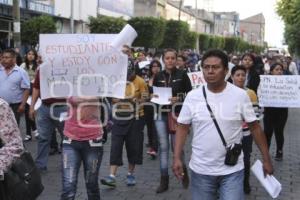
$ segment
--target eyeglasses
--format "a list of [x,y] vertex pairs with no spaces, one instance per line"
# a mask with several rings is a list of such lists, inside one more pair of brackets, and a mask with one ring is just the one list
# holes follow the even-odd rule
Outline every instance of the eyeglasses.
[[14,57],[8,56],[2,56],[2,59],[9,59]]
[[205,65],[201,67],[203,68],[202,69],[205,71],[209,71],[211,69],[214,71],[219,69],[223,67],[220,65]]

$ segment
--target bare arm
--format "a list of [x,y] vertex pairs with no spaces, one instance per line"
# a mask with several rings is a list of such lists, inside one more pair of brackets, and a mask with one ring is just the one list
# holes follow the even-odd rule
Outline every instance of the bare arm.
[[174,152],[173,169],[173,171],[176,177],[180,179],[182,179],[183,175],[183,167],[181,159],[182,152],[186,141],[187,136],[189,132],[190,125],[182,124],[179,123],[177,128],[176,135]]
[[30,108],[29,115],[31,119],[34,119],[35,112],[34,108],[38,98],[40,95],[40,90],[33,87],[32,96],[32,98]]
[[22,100],[22,101],[18,109],[19,114],[20,113],[23,113],[24,112],[26,103],[29,96],[30,90],[29,89],[25,89],[23,93]]
[[272,174],[273,172],[273,168],[271,160],[269,153],[268,146],[267,144],[265,135],[262,130],[261,127],[257,121],[253,122],[248,124],[250,130],[257,145],[262,155],[263,159],[263,166],[265,174]]

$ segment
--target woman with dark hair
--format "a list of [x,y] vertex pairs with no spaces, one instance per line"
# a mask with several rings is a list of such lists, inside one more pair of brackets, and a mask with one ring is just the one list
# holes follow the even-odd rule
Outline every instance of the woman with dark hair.
[[[268,145],[270,148],[273,132],[275,133],[275,137],[277,148],[275,159],[275,160],[280,161],[282,160],[283,156],[284,133],[284,128],[287,121],[288,115],[288,108],[266,107],[264,109],[264,116],[263,120],[264,124],[264,131],[266,135],[267,139]],[[283,75],[284,68],[282,64],[280,63],[274,63],[270,68],[270,74],[273,75]]]
[[[38,56],[37,52],[33,49],[31,49],[26,53],[25,58],[25,62],[19,67],[21,67],[26,70],[29,76],[31,82],[30,95],[32,94],[32,84],[34,80],[36,70],[38,66],[37,61]],[[26,104],[25,108],[25,112],[26,130],[26,135],[24,141],[28,141],[32,139],[31,132],[31,131],[36,135],[38,134],[37,131],[35,122],[31,119],[29,117],[29,106],[30,105]]]
[[[160,167],[161,175],[160,184],[156,191],[157,193],[161,193],[168,190],[169,182],[169,176],[168,172],[169,164],[169,136],[171,136],[171,143],[172,151],[174,146],[175,140],[175,131],[171,127],[169,122],[173,120],[169,117],[174,118],[174,116],[178,116],[182,106],[181,106],[187,93],[192,90],[192,87],[188,76],[186,72],[182,70],[177,69],[176,66],[177,54],[175,50],[171,49],[166,49],[163,54],[163,61],[165,65],[165,69],[157,74],[154,79],[153,86],[160,87],[168,87],[172,89],[172,97],[170,97],[170,105],[164,106],[158,105],[158,118],[155,122],[158,137],[159,145]],[[184,164],[184,176],[182,180],[182,184],[184,188],[187,188],[189,184],[188,172],[186,167]],[[183,151],[181,156],[183,157]],[[182,157],[182,162],[184,160]],[[155,94],[152,95],[155,96]]]
[[254,64],[255,60],[255,56],[254,55],[250,53],[247,53],[242,56],[242,67],[243,65],[246,69],[246,78],[245,85],[246,87],[255,91],[255,93],[257,93],[257,89],[260,82],[260,78],[258,73],[257,72]]
[[[251,191],[251,189],[249,180],[250,174],[250,160],[252,149],[253,138],[251,134],[248,126],[246,122],[244,122],[243,125],[243,131],[242,148],[244,156],[244,193],[248,195]],[[243,66],[237,65],[232,68],[231,73],[231,77],[232,83],[236,86],[240,88],[245,89],[250,99],[257,117],[258,119],[259,117],[259,109],[257,96],[254,91],[245,87],[244,85],[246,78],[246,70]]]
[[[154,105],[149,104],[148,106],[147,103],[144,107],[145,114],[145,118],[147,130],[148,140],[148,144],[149,150],[148,148],[147,154],[148,154],[154,159],[156,158],[158,147],[157,134],[156,129],[154,123]],[[158,60],[154,60],[150,63],[149,68],[149,76],[148,87],[150,92],[152,92],[153,81],[156,74],[157,74],[161,71],[162,67],[160,62]]]

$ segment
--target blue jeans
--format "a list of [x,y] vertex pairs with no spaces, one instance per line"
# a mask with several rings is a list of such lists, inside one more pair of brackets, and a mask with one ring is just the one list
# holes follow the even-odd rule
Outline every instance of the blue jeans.
[[[37,168],[44,170],[48,169],[47,168],[48,156],[50,148],[50,144],[53,132],[55,132],[55,128],[58,130],[61,135],[63,134],[64,122],[61,122],[58,120],[60,116],[60,114],[67,111],[67,106],[55,106],[51,112],[51,107],[44,104],[43,103],[39,109],[38,109],[37,113],[36,122],[38,133],[39,133],[37,147],[37,156],[35,161]],[[52,118],[55,117],[55,119]]]
[[161,174],[162,176],[166,176],[168,175],[169,159],[169,145],[170,147],[169,140],[169,136],[171,136],[171,147],[173,152],[173,150],[175,139],[175,134],[169,134],[168,132],[167,125],[168,121],[167,120],[167,116],[163,115],[162,114],[161,119],[157,119],[155,122],[157,133],[159,147],[159,151],[160,167]]
[[98,183],[99,171],[102,159],[103,153],[103,146],[91,146],[89,141],[73,141],[69,144],[63,144],[63,153],[62,151],[63,156],[62,161],[63,162],[62,169],[63,172],[62,177],[62,181],[63,187],[62,191],[61,200],[74,200],[75,198],[77,186],[78,175],[81,164],[83,161],[84,172],[84,176],[87,190],[88,200],[100,200],[100,191]]
[[191,170],[191,182],[192,200],[217,200],[217,191],[219,191],[219,200],[244,200],[243,179],[244,181],[244,170],[242,170],[237,172],[230,174],[222,176],[216,176],[204,175],[198,174]]

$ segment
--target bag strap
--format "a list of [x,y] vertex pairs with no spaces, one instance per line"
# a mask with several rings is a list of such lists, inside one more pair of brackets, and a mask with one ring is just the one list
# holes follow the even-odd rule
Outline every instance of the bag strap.
[[221,139],[223,144],[225,147],[225,148],[227,147],[227,143],[226,142],[219,126],[217,122],[214,114],[211,108],[208,103],[205,89],[205,86],[203,86],[202,89],[203,93],[206,103],[207,108],[210,114],[210,116],[212,119],[216,128]]

